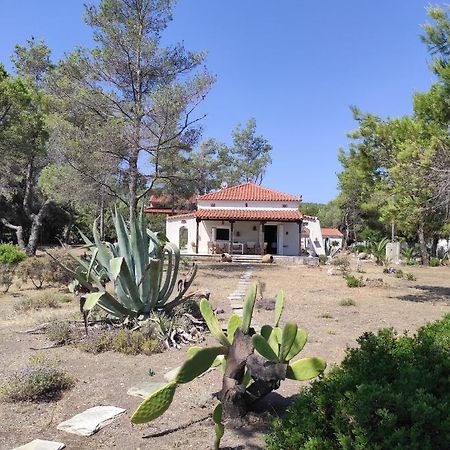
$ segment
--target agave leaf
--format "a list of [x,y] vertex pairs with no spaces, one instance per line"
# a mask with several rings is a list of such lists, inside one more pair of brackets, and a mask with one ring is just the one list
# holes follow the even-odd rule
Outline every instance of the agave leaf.
[[286,376],[287,378],[299,381],[303,381],[308,380],[314,378],[324,371],[326,367],[326,362],[321,358],[313,357],[308,358],[304,358],[296,361],[288,366]]
[[86,295],[86,301],[83,307],[83,310],[88,312],[95,306],[97,305],[103,308],[107,312],[111,315],[116,317],[121,318],[128,316],[130,312],[111,295],[107,292],[94,292]]
[[110,259],[110,273],[116,286],[120,286],[125,295],[126,296],[118,297],[125,307],[135,312],[143,310],[144,304],[140,299],[138,287],[136,285],[135,280],[129,269],[126,261],[123,256]]
[[123,257],[126,261],[128,267],[133,275],[135,277],[134,270],[135,265],[133,262],[133,256],[135,256],[132,251],[130,240],[130,234],[127,226],[121,213],[115,207],[115,211],[113,215],[113,219],[116,231],[118,248],[119,252],[119,256]]
[[279,356],[280,361],[285,362],[288,354],[296,338],[298,328],[296,323],[288,322],[285,326],[283,330],[280,349]]
[[97,218],[93,224],[93,231],[94,241],[98,250],[97,259],[102,266],[107,270],[109,269],[109,262],[113,255],[110,249],[101,241],[99,233],[97,227]]
[[161,262],[159,259],[151,258],[147,269],[143,279],[143,283],[148,283],[149,287],[149,299],[143,299],[145,304],[144,311],[145,313],[149,313],[156,308],[159,293],[158,288],[158,283],[159,273]]
[[177,384],[175,382],[171,382],[161,388],[153,393],[141,403],[137,409],[133,414],[130,421],[135,424],[142,424],[153,420],[162,415],[169,407],[173,400],[173,399]]
[[133,258],[134,268],[134,272],[135,282],[139,285],[140,297],[143,299],[147,298],[148,294],[147,286],[140,283],[148,263],[148,238],[146,233],[142,235],[142,226],[141,222],[143,221],[142,212],[142,208],[138,218],[131,220],[130,225],[130,239],[129,237],[130,246]]
[[242,323],[242,319],[238,315],[234,314],[230,316],[230,317],[227,328],[227,334],[228,340],[232,343],[234,339],[234,335],[237,329]]
[[193,264],[188,274],[184,280],[183,279],[183,284],[182,288],[174,299],[174,300],[166,304],[164,309],[167,310],[173,309],[176,306],[184,301],[183,295],[184,297],[184,295],[191,285],[194,279],[197,272],[198,268],[197,264]]
[[172,294],[176,283],[179,269],[180,259],[180,252],[179,247],[172,243],[167,243],[165,246],[165,252],[168,257],[168,263],[166,273],[165,283],[161,289],[159,296],[159,300],[162,304],[166,303]]
[[248,333],[251,323],[253,311],[256,299],[257,286],[254,282],[247,292],[244,302],[243,311],[243,316],[242,331],[246,334]]
[[286,361],[290,361],[292,359],[302,350],[305,345],[307,341],[307,337],[308,337],[306,330],[299,328],[298,327],[296,337],[287,356],[286,357]]
[[280,290],[276,297],[275,310],[275,322],[273,326],[278,327],[284,306],[284,300],[285,296],[283,290]]
[[207,299],[203,298],[200,302],[200,310],[203,317],[211,333],[219,342],[221,344],[225,346],[229,346],[230,342],[224,334],[216,316],[213,311],[211,305]]
[[207,347],[198,351],[182,365],[176,377],[175,381],[178,383],[188,383],[203,373],[210,368],[218,355],[225,353],[226,349],[223,347]]
[[278,356],[273,350],[266,339],[262,336],[258,334],[254,334],[256,335],[253,335],[252,340],[253,345],[259,354],[260,354],[265,358],[269,360],[274,362],[278,361]]

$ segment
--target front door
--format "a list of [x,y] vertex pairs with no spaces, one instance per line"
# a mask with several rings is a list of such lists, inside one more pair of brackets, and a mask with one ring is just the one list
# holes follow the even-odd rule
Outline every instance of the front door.
[[277,234],[278,229],[277,225],[265,225],[264,228],[264,242],[268,244],[267,245],[266,253],[271,254],[277,254]]

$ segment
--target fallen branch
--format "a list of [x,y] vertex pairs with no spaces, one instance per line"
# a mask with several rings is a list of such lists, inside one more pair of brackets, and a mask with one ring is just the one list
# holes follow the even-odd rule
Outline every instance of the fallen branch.
[[53,343],[53,344],[46,346],[38,348],[32,347],[30,347],[30,350],[38,351],[55,348],[61,347],[64,345],[60,343]]
[[144,438],[148,438],[159,437],[179,431],[187,428],[192,425],[202,422],[210,418],[210,415],[209,415],[202,418],[190,421],[190,422],[180,425],[176,427],[148,434],[141,436]]
[[35,328],[23,331],[16,331],[16,333],[21,334],[31,334],[36,333],[39,331],[45,330],[49,324],[48,322],[43,324],[42,324]]

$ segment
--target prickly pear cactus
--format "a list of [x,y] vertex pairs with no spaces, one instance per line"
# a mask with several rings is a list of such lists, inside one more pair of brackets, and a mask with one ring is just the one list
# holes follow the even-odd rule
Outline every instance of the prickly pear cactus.
[[276,298],[274,325],[264,325],[258,335],[251,326],[252,317],[257,295],[257,287],[254,283],[247,293],[244,303],[242,320],[238,315],[231,315],[225,331],[223,330],[208,300],[203,298],[199,304],[202,315],[211,333],[221,346],[215,347],[191,347],[188,351],[188,358],[179,369],[175,380],[154,393],[144,400],[133,415],[131,419],[133,423],[141,423],[153,420],[165,412],[172,402],[178,384],[190,382],[211,368],[221,366],[224,374],[223,388],[217,395],[220,402],[214,410],[212,417],[215,427],[216,438],[213,449],[219,449],[220,441],[224,433],[223,419],[234,419],[244,416],[252,404],[279,386],[281,381],[286,378],[300,381],[314,378],[322,373],[326,367],[326,363],[322,358],[312,357],[292,361],[303,349],[307,341],[307,332],[292,322],[285,323],[284,327],[280,327],[280,321],[284,306],[284,294],[281,290]]

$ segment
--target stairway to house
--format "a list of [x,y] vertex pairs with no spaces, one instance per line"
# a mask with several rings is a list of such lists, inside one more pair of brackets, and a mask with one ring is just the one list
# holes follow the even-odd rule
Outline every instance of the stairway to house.
[[261,255],[247,255],[233,254],[232,257],[232,262],[236,263],[247,264],[255,264],[262,263],[261,260]]

